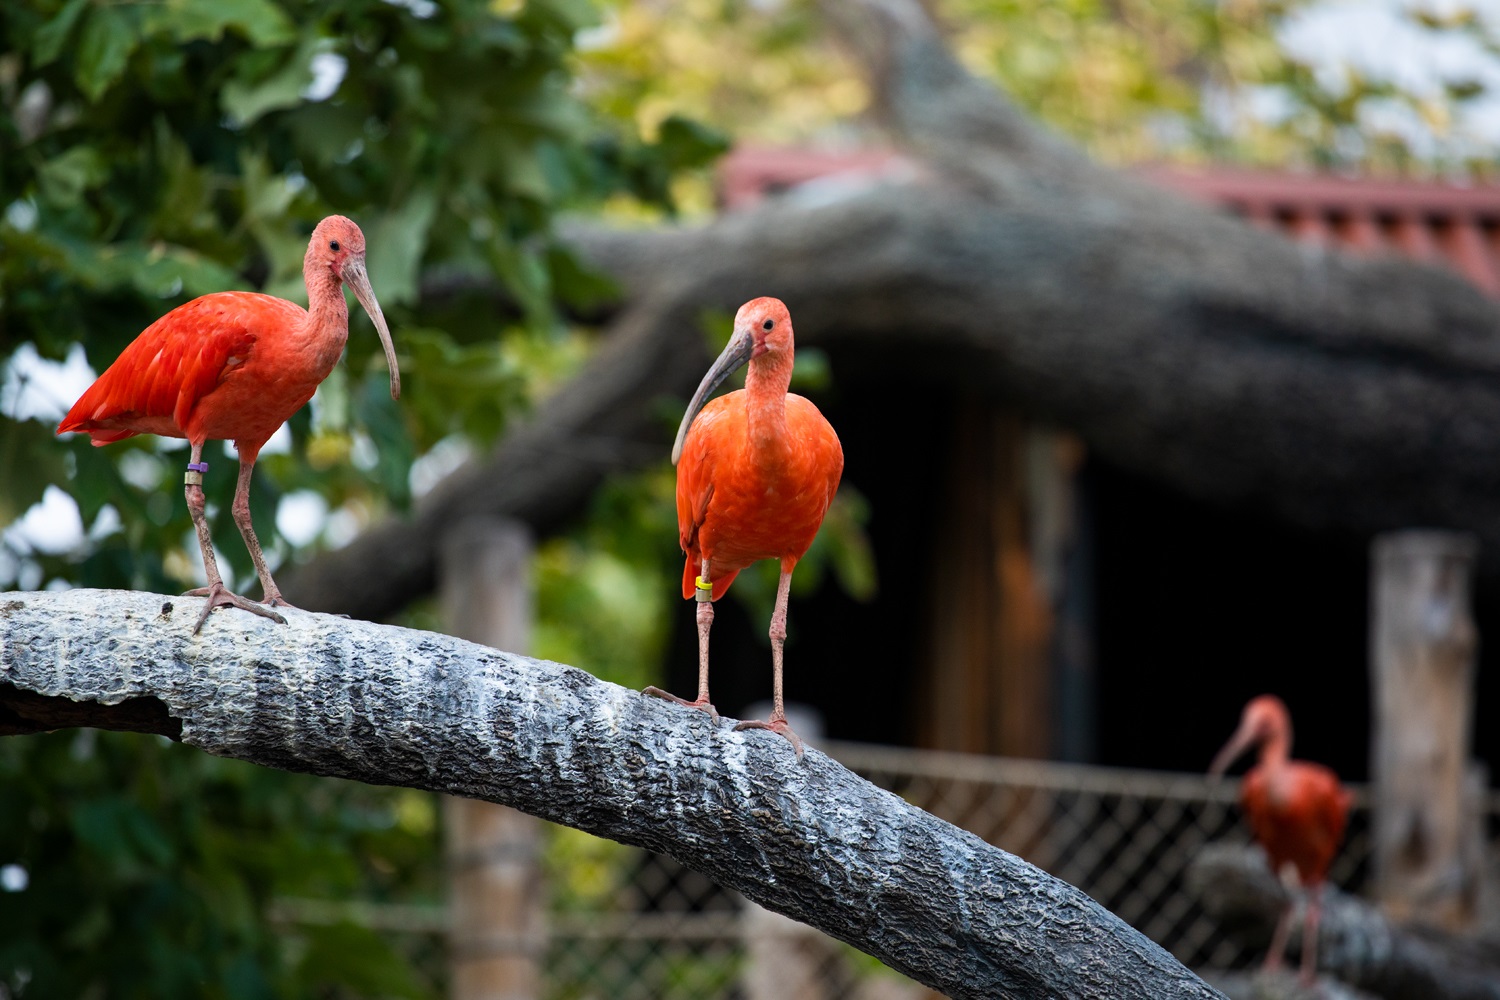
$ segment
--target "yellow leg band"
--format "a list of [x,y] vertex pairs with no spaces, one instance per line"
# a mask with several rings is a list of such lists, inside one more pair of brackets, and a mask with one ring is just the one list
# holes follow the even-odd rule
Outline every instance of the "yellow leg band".
[[701,576],[697,576],[695,583],[695,597],[698,602],[710,602],[712,599],[712,592],[713,586],[711,581],[706,580]]
[[189,470],[184,473],[184,485],[202,485],[203,481],[203,473],[193,470]]

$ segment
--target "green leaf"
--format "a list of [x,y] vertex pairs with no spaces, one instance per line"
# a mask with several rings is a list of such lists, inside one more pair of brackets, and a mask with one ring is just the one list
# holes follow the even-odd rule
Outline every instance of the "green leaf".
[[491,249],[490,258],[493,268],[520,302],[530,321],[539,328],[550,324],[554,317],[550,294],[550,275],[544,266],[545,256],[535,248],[497,242]]
[[310,40],[296,49],[280,69],[264,79],[254,81],[235,79],[225,84],[221,97],[221,107],[237,127],[243,128],[254,123],[268,112],[293,107],[303,102],[303,93],[312,81],[311,58],[318,50],[327,46],[319,40]]
[[435,217],[439,201],[437,191],[430,187],[423,187],[407,196],[400,206],[383,214],[367,229],[368,268],[372,286],[383,303],[404,304],[416,301],[422,259],[427,246],[428,233]]
[[800,393],[818,392],[827,389],[832,383],[832,373],[826,353],[819,348],[805,347],[797,351],[796,366],[792,376],[791,385],[794,390]]
[[132,286],[150,298],[193,296],[233,288],[240,282],[233,272],[212,259],[188,249],[162,244],[121,243],[97,248],[90,246],[75,247],[66,265],[70,276],[88,287],[109,290]]
[[416,456],[414,446],[397,403],[390,399],[387,379],[371,377],[363,380],[353,398],[356,417],[370,435],[377,452],[376,478],[383,496],[399,508],[405,508],[410,502],[409,474],[411,465]]
[[729,136],[718,130],[678,115],[672,115],[663,121],[660,127],[656,145],[663,155],[670,170],[677,170],[695,168],[709,165],[729,150],[730,146]]
[[269,0],[167,0],[153,5],[147,21],[151,33],[168,32],[176,42],[185,42],[203,39],[217,42],[228,28],[234,28],[256,47],[268,47],[289,44],[297,39],[295,25],[280,8]]
[[541,18],[550,21],[558,28],[570,35],[599,23],[599,12],[589,0],[531,0],[525,6],[523,18]]
[[57,59],[80,17],[89,6],[91,0],[70,0],[60,12],[37,31],[33,39],[33,65],[37,68],[44,67]]
[[402,405],[417,427],[417,437],[424,447],[452,433],[460,431],[486,444],[500,434],[507,417],[522,399],[523,373],[512,366],[499,339],[488,339],[469,346],[457,346],[447,334],[431,329],[411,328],[400,331],[398,347],[407,361],[409,393],[403,396]]
[[864,525],[869,516],[869,503],[859,492],[846,485],[839,492],[829,510],[824,525],[834,571],[843,590],[857,601],[866,602],[877,596],[878,584],[874,555]]
[[75,69],[75,79],[85,96],[91,101],[96,101],[124,74],[129,58],[141,40],[137,32],[134,18],[128,16],[117,7],[105,5],[92,8],[84,24],[78,46]]
[[98,186],[108,179],[109,171],[105,159],[97,149],[91,146],[79,145],[45,162],[38,170],[38,179],[43,197],[55,205],[68,206],[77,201],[85,192]]

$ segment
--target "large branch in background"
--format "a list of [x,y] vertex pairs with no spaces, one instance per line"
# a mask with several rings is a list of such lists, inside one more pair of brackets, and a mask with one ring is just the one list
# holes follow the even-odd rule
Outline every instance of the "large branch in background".
[[211,753],[284,769],[481,798],[672,857],[763,905],[828,932],[951,997],[1047,997],[1153,1000],[1221,997],[1157,946],[1075,888],[868,783],[814,749],[801,762],[775,733],[734,733],[729,724],[596,679],[579,669],[497,651],[447,636],[291,611],[284,627],[247,615],[215,614],[199,637],[190,633],[198,602],[143,593],[77,590],[63,593],[0,593],[0,735],[90,723],[111,728],[132,705],[125,728],[160,732]]
[[446,527],[475,514],[506,515],[528,524],[540,537],[550,535],[578,512],[605,476],[638,466],[663,454],[657,444],[674,418],[663,413],[658,393],[694,381],[701,353],[683,349],[681,337],[661,336],[661,325],[691,332],[697,314],[676,301],[647,298],[618,316],[608,339],[582,375],[558,389],[533,416],[506,434],[492,454],[457,470],[417,503],[409,517],[392,518],[362,533],[346,548],[323,553],[293,573],[285,592],[297,606],[373,620],[385,618],[434,589],[437,557]]
[[663,397],[686,397],[705,358],[695,323],[704,309],[731,311],[752,295],[775,294],[790,304],[800,343],[828,348],[839,379],[898,372],[934,395],[962,386],[1076,431],[1108,460],[1203,499],[1267,508],[1296,523],[1368,532],[1419,524],[1474,530],[1489,542],[1500,541],[1500,465],[1492,457],[1500,432],[1500,310],[1453,274],[1394,260],[1363,260],[1289,242],[1088,160],[1028,120],[995,90],[960,68],[915,0],[842,0],[826,5],[877,94],[877,110],[914,165],[905,176],[782,200],[699,227],[626,232],[580,227],[567,234],[583,257],[618,280],[627,298],[597,359],[503,441],[495,455],[460,472],[406,522],[393,522],[310,564],[286,591],[295,603],[365,617],[385,616],[432,587],[434,527],[472,510],[518,516],[544,533],[575,512],[612,464],[586,456],[616,457],[645,442],[666,454],[671,422],[660,415]]
[[[1438,930],[1394,925],[1374,905],[1325,886],[1318,952],[1319,968],[1349,984],[1387,1000],[1500,1000],[1500,942],[1458,937]],[[1210,915],[1219,920],[1227,933],[1254,947],[1265,947],[1287,899],[1286,889],[1267,869],[1263,853],[1252,849],[1226,847],[1205,849],[1188,870],[1188,885]],[[1290,939],[1295,947],[1300,941],[1300,933]]]

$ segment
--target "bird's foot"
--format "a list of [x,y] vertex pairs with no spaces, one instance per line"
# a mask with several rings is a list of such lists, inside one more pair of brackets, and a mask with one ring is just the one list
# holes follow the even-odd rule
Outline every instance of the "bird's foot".
[[280,607],[295,610],[302,610],[288,601],[278,592],[265,596],[259,603],[267,607]]
[[684,706],[701,710],[707,713],[715,725],[719,723],[720,717],[714,705],[705,697],[694,700],[689,700],[672,694],[654,686],[648,686],[642,690],[643,694],[672,702]]
[[221,582],[208,587],[198,588],[185,592],[183,596],[199,596],[206,597],[207,601],[192,634],[198,634],[212,611],[217,607],[235,607],[270,619],[279,624],[286,624],[285,617],[255,602],[228,591]]
[[797,758],[802,759],[804,752],[804,746],[801,740],[793,730],[784,717],[780,718],[773,717],[767,721],[753,720],[740,721],[734,728],[735,732],[751,729],[765,729],[778,733],[787,739],[792,745],[796,752]]

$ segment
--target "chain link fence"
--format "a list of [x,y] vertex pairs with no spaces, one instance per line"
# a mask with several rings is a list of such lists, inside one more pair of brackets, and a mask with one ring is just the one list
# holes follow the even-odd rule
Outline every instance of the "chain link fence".
[[[1245,844],[1251,839],[1237,808],[1237,779],[1210,782],[1205,776],[1087,766],[830,742],[820,748],[880,786],[1077,886],[1194,968],[1239,969],[1260,960],[1225,936],[1185,890],[1185,871],[1199,851],[1210,843]],[[929,1000],[937,995],[848,946],[754,904],[664,857],[554,827],[544,861],[551,899],[542,958],[545,1000]],[[295,922],[348,918],[375,928],[426,935],[442,933],[446,925],[441,909],[367,905],[356,914],[351,905],[289,901],[281,918]],[[1369,817],[1366,791],[1356,786],[1346,841],[1330,872],[1331,882],[1352,893],[1363,892],[1369,877]],[[1490,837],[1500,834],[1500,796],[1486,799]]]
[[[1185,870],[1201,848],[1210,843],[1249,843],[1249,834],[1237,811],[1237,780],[1212,783],[1206,777],[849,744],[829,744],[822,748],[864,778],[1079,887],[1192,967],[1236,968],[1259,960],[1222,934],[1184,889]],[[553,924],[547,960],[549,1000],[609,998],[652,1000],[901,1000],[936,996],[870,959],[808,928],[767,912],[667,859],[624,848],[626,874],[613,899],[601,899],[605,912],[572,915]],[[1357,789],[1345,844],[1331,871],[1333,883],[1359,893],[1368,876],[1368,814],[1364,789]],[[770,969],[775,979],[759,980]]]

